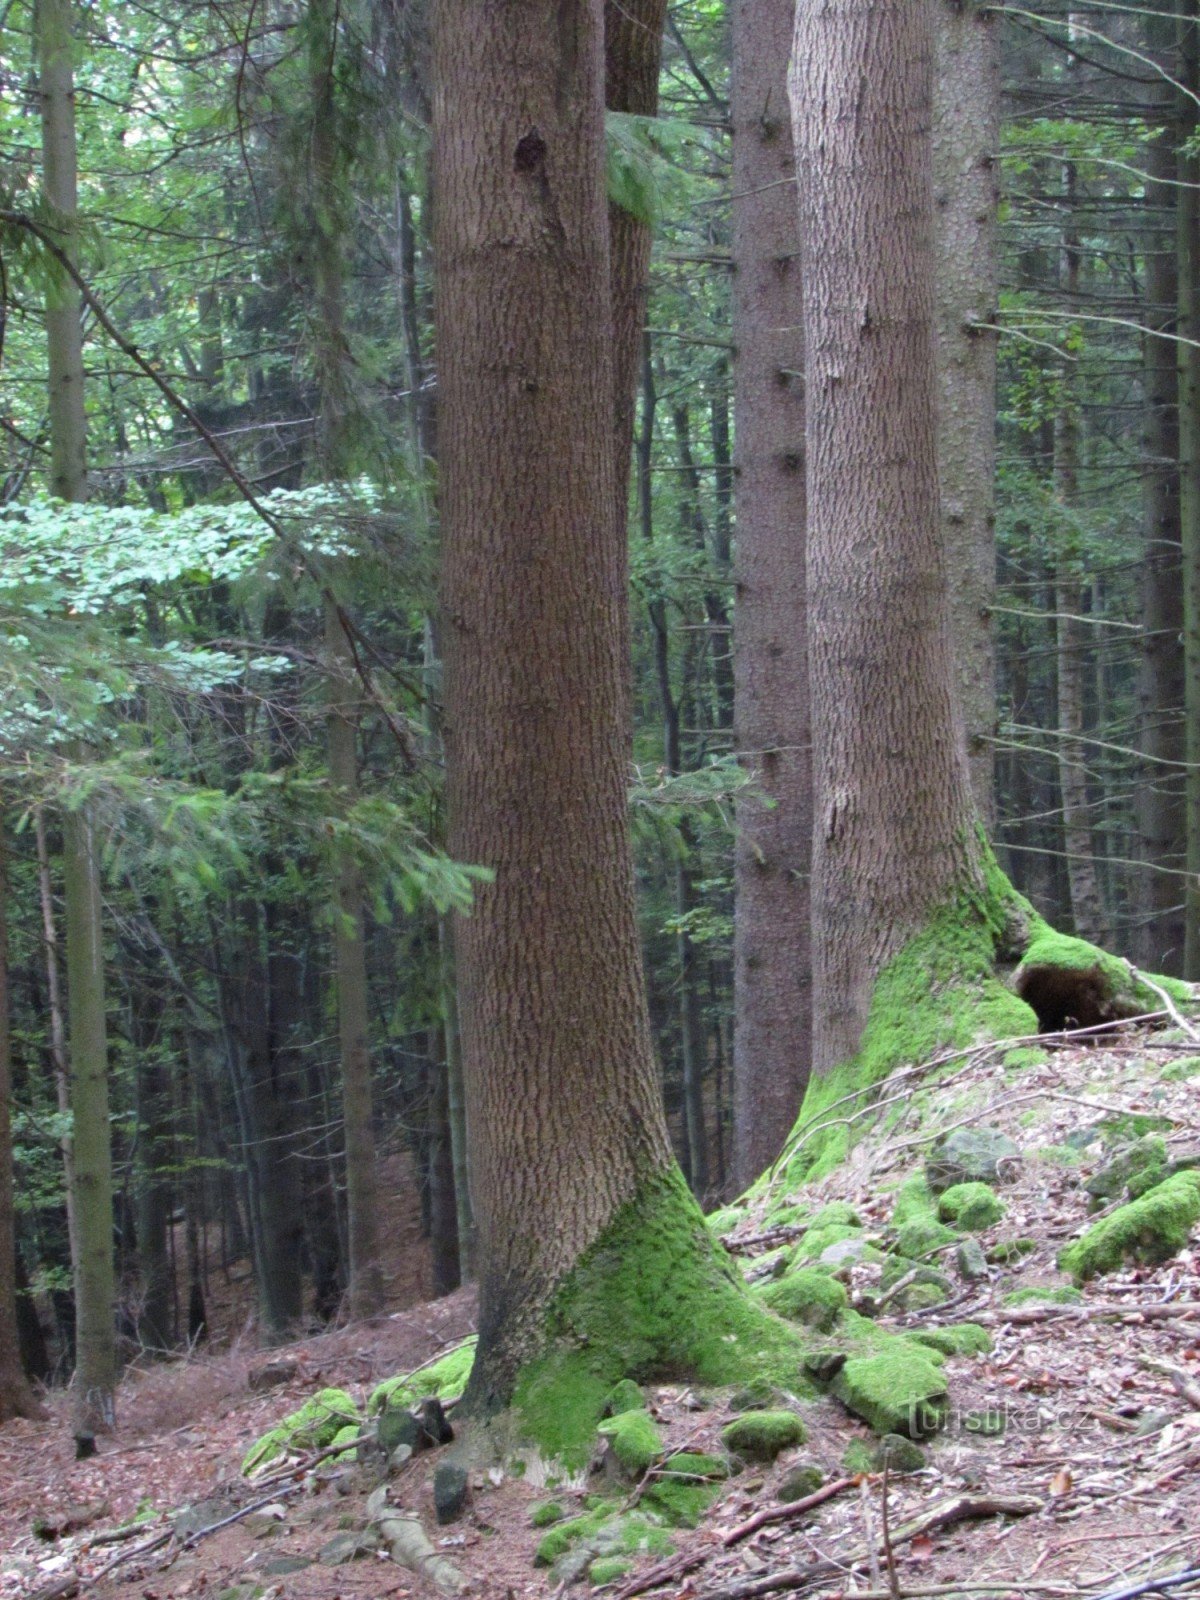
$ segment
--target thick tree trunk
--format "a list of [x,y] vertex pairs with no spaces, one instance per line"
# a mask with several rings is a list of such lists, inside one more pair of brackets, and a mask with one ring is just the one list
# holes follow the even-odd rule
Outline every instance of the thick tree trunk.
[[808,1076],[811,1050],[810,869],[812,825],[812,778],[806,625],[804,348],[800,249],[786,75],[794,8],[787,0],[735,0],[732,7],[733,281],[736,550],[735,556],[734,725],[739,758],[755,780],[756,792],[737,804],[734,961],[733,1181],[742,1189],[778,1154],[797,1112]]
[[807,363],[808,575],[816,820],[814,835],[814,1072],[827,1073],[856,1055],[879,972],[936,910],[983,882],[975,812],[953,699],[937,477],[930,126],[932,10],[903,0],[831,0],[798,10],[791,80],[800,204]]
[[14,1212],[13,1153],[10,1109],[12,1088],[10,1018],[9,1013],[7,840],[0,830],[0,1425],[16,1416],[41,1419],[46,1414],[32,1392],[22,1367],[16,1280],[17,1261]]
[[998,298],[996,234],[1000,127],[1000,77],[997,27],[992,9],[973,0],[939,0],[935,30],[933,151],[935,200],[935,266],[937,291],[938,453],[943,543],[947,568],[954,576],[949,592],[949,623],[957,692],[976,803],[985,826],[994,816],[992,740],[996,727],[995,670],[991,619],[995,588],[995,424],[996,338],[993,330]]
[[[1178,402],[1184,621],[1187,872],[1185,883],[1185,978],[1200,981],[1200,158],[1180,154],[1176,233],[1179,295]],[[1181,145],[1193,139],[1199,121],[1195,97],[1200,90],[1200,9],[1194,0],[1181,0],[1179,80],[1186,92],[1181,94],[1178,136]]]
[[[739,1336],[757,1316],[723,1272],[672,1163],[650,1042],[634,899],[626,792],[624,559],[612,532],[614,499],[612,342],[603,150],[603,44],[600,0],[520,0],[482,13],[468,0],[439,0],[434,27],[440,425],[450,853],[495,873],[456,930],[472,1176],[482,1264],[479,1350],[468,1403],[483,1410],[513,1398],[548,1453],[587,1448],[591,1424],[614,1371],[712,1371],[752,1359]],[[714,1334],[708,1317],[729,1308],[729,1341]]]

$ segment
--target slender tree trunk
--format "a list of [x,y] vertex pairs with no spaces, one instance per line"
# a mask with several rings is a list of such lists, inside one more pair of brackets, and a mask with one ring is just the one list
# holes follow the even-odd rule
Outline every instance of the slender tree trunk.
[[454,1185],[459,1272],[462,1281],[472,1281],[476,1275],[475,1227],[469,1179],[469,1143],[459,1022],[452,921],[448,915],[438,918],[439,978],[447,1087],[447,1111]]
[[[64,1119],[70,1109],[68,1055],[61,989],[58,939],[44,811],[39,806],[35,811],[35,837],[43,943],[46,971],[49,1020],[50,1055],[57,1109]],[[64,1133],[60,1143],[65,1183],[65,1203],[71,1258],[75,1257],[74,1195],[72,1141],[69,1133]]]
[[[70,1093],[74,1132],[74,1212],[77,1248],[75,1261],[77,1362],[74,1425],[81,1454],[94,1434],[113,1425],[116,1376],[114,1313],[113,1228],[104,976],[99,874],[91,824],[85,807],[65,816],[63,832],[70,1040]],[[74,108],[72,0],[40,0],[35,15],[41,110],[44,192],[61,247],[73,257],[77,222],[77,166]],[[50,477],[53,494],[68,502],[87,499],[86,428],[79,292],[68,279],[51,286],[46,311],[51,452]]]
[[40,1419],[46,1414],[34,1395],[22,1369],[17,1296],[13,1153],[10,1109],[12,1092],[9,986],[7,837],[0,827],[0,1425],[16,1416]]
[[[1200,979],[1200,159],[1181,152],[1178,165],[1177,240],[1179,311],[1178,380],[1180,483],[1183,566],[1185,708],[1187,776],[1186,795],[1187,860],[1184,976],[1193,981]],[[1180,81],[1186,93],[1181,94],[1178,137],[1183,148],[1193,139],[1199,122],[1194,96],[1200,91],[1200,9],[1195,0],[1180,0]]]
[[806,624],[804,340],[800,249],[786,75],[794,8],[787,0],[734,0],[731,10],[733,61],[733,301],[736,537],[734,655],[736,748],[756,790],[738,803],[735,874],[733,1110],[733,1182],[743,1189],[778,1153],[795,1119],[808,1075],[811,1051],[810,867],[812,823],[812,773]]
[[995,437],[996,339],[993,331],[998,299],[997,216],[1000,127],[1000,78],[997,27],[992,9],[974,0],[939,0],[935,33],[933,145],[939,397],[938,446],[943,541],[947,568],[955,576],[949,591],[949,621],[957,691],[976,802],[985,826],[994,817],[992,740],[996,727],[995,672],[991,618],[995,591]]
[[814,836],[814,1072],[827,1073],[855,1057],[879,973],[936,910],[982,882],[975,809],[953,699],[937,477],[930,124],[933,9],[900,0],[830,0],[797,10],[791,81],[800,205],[807,365],[808,577],[816,817]]
[[[1061,534],[1055,583],[1059,764],[1066,856],[1074,928],[1083,939],[1103,944],[1107,930],[1097,871],[1086,747],[1080,740],[1085,730],[1085,678],[1091,631],[1086,620],[1085,579],[1080,555],[1069,532]],[[1064,364],[1062,392],[1054,422],[1054,475],[1056,496],[1069,523],[1078,504],[1081,437],[1079,406],[1070,362]],[[1066,309],[1077,308],[1080,284],[1081,249],[1075,212],[1077,200],[1074,162],[1064,165],[1064,219],[1059,281]]]
[[[1144,364],[1146,401],[1142,498],[1145,553],[1141,575],[1142,642],[1137,685],[1140,748],[1144,756],[1133,801],[1143,869],[1136,897],[1139,919],[1135,945],[1136,959],[1147,969],[1179,975],[1183,970],[1186,843],[1183,764],[1185,760],[1183,627],[1184,621],[1180,511],[1179,428],[1176,347],[1168,336],[1175,331],[1178,311],[1178,267],[1175,251],[1177,188],[1175,92],[1167,79],[1153,92],[1161,107],[1156,137],[1147,142],[1141,159],[1148,175],[1145,197],[1148,229],[1145,250]],[[1146,17],[1146,49],[1168,72],[1175,66],[1177,43],[1174,18]]]
[[456,929],[462,1041],[481,1270],[480,1346],[470,1396],[477,1407],[506,1403],[521,1368],[550,1337],[543,1315],[553,1294],[620,1211],[672,1170],[642,987],[626,802],[624,559],[612,532],[616,489],[609,264],[603,176],[603,42],[600,0],[520,0],[482,15],[468,0],[441,0],[434,18],[434,118],[446,710],[451,855],[495,872]]

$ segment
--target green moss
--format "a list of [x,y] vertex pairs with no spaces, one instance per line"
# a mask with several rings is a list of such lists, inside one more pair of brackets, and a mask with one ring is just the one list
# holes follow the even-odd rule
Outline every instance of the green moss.
[[477,1338],[473,1335],[435,1362],[414,1372],[387,1379],[379,1384],[368,1399],[367,1409],[369,1414],[375,1414],[389,1404],[401,1408],[410,1408],[426,1397],[436,1397],[444,1401],[458,1399],[464,1391],[473,1365]]
[[730,1474],[729,1462],[722,1458],[698,1452],[680,1452],[669,1457],[663,1464],[662,1474],[680,1478],[703,1481],[727,1479]]
[[[1087,976],[1097,987],[1102,1003],[1114,1017],[1162,1009],[1162,999],[1144,984],[1134,980],[1127,963],[1080,939],[1055,931],[1039,919],[1013,978],[1014,990],[1026,994],[1038,972],[1055,971]],[[1190,986],[1177,979],[1156,976],[1155,981],[1178,1001],[1190,1002]]]
[[967,1231],[981,1231],[1001,1220],[1005,1213],[1005,1207],[990,1185],[980,1182],[969,1182],[952,1186],[941,1195],[938,1201],[938,1216],[942,1221],[952,1223]]
[[935,1254],[958,1241],[953,1229],[932,1218],[916,1218],[900,1227],[897,1238],[897,1250],[903,1256],[913,1260],[919,1260]]
[[1064,1250],[1058,1264],[1079,1282],[1115,1270],[1127,1261],[1154,1264],[1165,1261],[1183,1249],[1200,1214],[1200,1173],[1180,1172],[1095,1224],[1079,1241]]
[[1015,1239],[997,1241],[986,1253],[986,1259],[991,1263],[1005,1265],[1014,1263],[1035,1252],[1038,1247],[1037,1240],[1026,1237],[1020,1237]]
[[604,1404],[604,1415],[611,1417],[618,1416],[624,1412],[639,1411],[645,1408],[645,1399],[639,1386],[630,1379],[622,1379],[609,1394]]
[[792,1260],[809,1262],[817,1260],[828,1247],[847,1239],[863,1239],[863,1231],[860,1227],[842,1222],[832,1222],[826,1225],[810,1227],[796,1244]]
[[1181,1058],[1167,1064],[1162,1070],[1160,1075],[1163,1082],[1187,1081],[1200,1074],[1200,1055]]
[[550,1566],[577,1543],[596,1533],[615,1511],[615,1504],[608,1502],[581,1516],[561,1522],[551,1528],[538,1543],[535,1555],[535,1566]]
[[931,1328],[914,1331],[907,1336],[915,1341],[947,1356],[973,1355],[991,1351],[992,1339],[986,1329],[977,1324],[968,1322],[939,1328]]
[[882,1438],[874,1456],[874,1464],[877,1470],[883,1471],[885,1467],[892,1473],[907,1474],[923,1470],[927,1464],[924,1453],[911,1439],[899,1434],[888,1434]]
[[597,1587],[618,1581],[627,1575],[631,1569],[631,1563],[628,1559],[617,1556],[600,1557],[591,1563],[588,1574],[590,1582]]
[[[795,1151],[788,1164],[789,1184],[834,1170],[848,1150],[851,1134],[843,1119],[870,1106],[875,1088],[900,1066],[930,1061],[940,1053],[961,1049],[982,1041],[1037,1033],[1036,1013],[995,976],[997,952],[1010,946],[1027,928],[1045,928],[1028,903],[1009,884],[984,845],[984,887],[966,886],[930,919],[883,969],[875,984],[860,1048],[854,1059],[833,1072],[811,1081],[793,1137]],[[834,1110],[834,1102],[851,1097]]]
[[714,1236],[720,1236],[733,1232],[746,1218],[745,1210],[734,1205],[717,1210],[705,1217],[705,1225]]
[[909,1222],[934,1219],[935,1213],[935,1200],[923,1172],[917,1172],[910,1176],[899,1190],[893,1208],[891,1219],[893,1227],[898,1229]]
[[297,1410],[285,1418],[252,1446],[243,1461],[241,1470],[244,1476],[289,1450],[321,1450],[332,1444],[338,1436],[352,1429],[356,1440],[359,1426],[359,1411],[351,1396],[343,1389],[327,1388],[310,1398]]
[[638,1479],[646,1472],[661,1452],[662,1444],[659,1429],[646,1410],[623,1412],[599,1424],[598,1432],[609,1439],[614,1457],[627,1475]]
[[709,1482],[685,1482],[678,1479],[661,1477],[655,1479],[643,1494],[641,1503],[649,1510],[659,1515],[669,1526],[695,1528],[721,1491],[719,1485]]
[[804,1499],[817,1491],[826,1479],[820,1467],[810,1464],[794,1466],[786,1472],[777,1489],[777,1499],[782,1503],[788,1503]]
[[562,1522],[566,1516],[566,1510],[560,1502],[553,1500],[542,1503],[534,1508],[530,1516],[530,1524],[536,1528],[545,1528]]
[[678,1379],[719,1386],[759,1377],[796,1390],[804,1351],[797,1333],[750,1297],[729,1257],[704,1229],[699,1211],[680,1174],[674,1169],[651,1177],[635,1200],[623,1208],[565,1281],[548,1310],[549,1348],[519,1375],[513,1402],[525,1431],[545,1455],[559,1457],[572,1469],[584,1465],[607,1397],[618,1379]]
[[946,1407],[947,1385],[931,1351],[898,1338],[888,1348],[875,1355],[848,1359],[832,1380],[829,1390],[852,1412],[880,1434],[894,1433],[920,1438],[936,1430]]
[[863,1440],[855,1439],[848,1444],[843,1454],[842,1465],[847,1473],[853,1475],[869,1475],[875,1471],[876,1452]]
[[836,1279],[818,1270],[801,1268],[768,1283],[759,1292],[759,1297],[771,1310],[792,1321],[824,1331],[832,1327],[848,1303],[846,1291]]
[[1082,1303],[1083,1297],[1079,1290],[1071,1286],[1048,1285],[1028,1287],[1008,1293],[1003,1298],[1003,1304],[1014,1306],[1029,1304],[1055,1304],[1070,1305]]
[[721,1432],[722,1443],[732,1452],[747,1459],[770,1461],[784,1450],[806,1442],[807,1431],[801,1418],[790,1410],[750,1411],[726,1425]]
[[360,1424],[355,1423],[346,1425],[339,1429],[330,1442],[329,1448],[342,1447],[338,1458],[355,1452],[359,1441],[362,1436],[362,1429]]

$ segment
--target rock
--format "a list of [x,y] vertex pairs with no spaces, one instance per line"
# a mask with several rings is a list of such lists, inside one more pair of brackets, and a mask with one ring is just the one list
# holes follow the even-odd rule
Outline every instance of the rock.
[[391,1458],[396,1450],[402,1446],[408,1446],[410,1453],[414,1453],[424,1442],[424,1431],[416,1417],[408,1410],[388,1406],[379,1415],[376,1426],[376,1434],[379,1445],[386,1457]]
[[906,1335],[916,1342],[938,1351],[947,1356],[973,1355],[989,1352],[992,1347],[992,1339],[986,1329],[978,1324],[968,1322],[939,1328],[927,1328],[910,1332]]
[[954,1129],[935,1148],[926,1161],[925,1172],[929,1188],[938,1196],[956,1184],[975,1182],[994,1184],[1001,1179],[1003,1166],[1019,1157],[1019,1147],[999,1129],[983,1127]]
[[926,1437],[940,1426],[947,1399],[947,1384],[935,1362],[938,1357],[905,1339],[896,1339],[878,1354],[848,1359],[830,1384],[830,1392],[879,1434],[897,1433],[912,1438]]
[[820,1468],[813,1465],[799,1465],[790,1469],[785,1475],[778,1486],[776,1496],[781,1503],[791,1503],[808,1497],[819,1489],[824,1481],[824,1475]]
[[960,1243],[955,1253],[955,1264],[960,1277],[967,1282],[974,1282],[986,1280],[990,1274],[985,1254],[978,1240],[970,1238]]
[[846,1472],[853,1475],[865,1475],[874,1472],[875,1454],[870,1445],[859,1439],[853,1439],[847,1446],[842,1457],[842,1464]]
[[554,1562],[550,1576],[552,1582],[563,1588],[570,1587],[581,1580],[588,1572],[595,1558],[595,1553],[588,1543],[584,1543],[567,1551]]
[[728,1403],[730,1411],[741,1412],[766,1409],[778,1406],[782,1397],[781,1392],[764,1379],[756,1379],[731,1393]]
[[953,1185],[941,1195],[938,1202],[938,1216],[944,1222],[951,1223],[964,1230],[971,1232],[981,1231],[1001,1220],[1005,1213],[1005,1207],[990,1185],[982,1182],[970,1182]]
[[1036,1251],[1038,1247],[1037,1240],[1026,1237],[998,1241],[985,1252],[987,1262],[1000,1265],[1011,1265]]
[[551,1500],[543,1503],[535,1507],[530,1515],[530,1525],[536,1528],[542,1528],[549,1527],[562,1521],[566,1516],[566,1510],[560,1502]]
[[830,1383],[848,1359],[844,1352],[835,1350],[811,1351],[804,1359],[804,1369],[820,1383]]
[[897,1250],[900,1255],[915,1261],[934,1255],[955,1242],[959,1235],[932,1216],[918,1217],[902,1226],[897,1233]]
[[624,1412],[599,1424],[598,1432],[609,1441],[610,1452],[625,1475],[631,1478],[639,1478],[646,1472],[661,1452],[662,1444],[660,1431],[646,1410]]
[[373,1530],[352,1530],[339,1533],[320,1549],[318,1559],[322,1565],[329,1566],[344,1565],[373,1553],[379,1547],[379,1539]]
[[1137,1198],[1166,1176],[1167,1148],[1161,1134],[1150,1134],[1117,1150],[1111,1159],[1098,1168],[1083,1186],[1098,1206],[1111,1201],[1127,1190],[1131,1198]]
[[764,1286],[760,1293],[761,1301],[778,1314],[806,1326],[826,1332],[833,1326],[848,1303],[846,1291],[840,1283],[826,1273],[810,1268],[801,1268]]
[[628,1378],[619,1381],[605,1400],[602,1413],[603,1417],[613,1417],[627,1412],[645,1409],[645,1399],[639,1386]]
[[600,1586],[617,1581],[626,1576],[630,1570],[632,1564],[628,1559],[618,1556],[604,1556],[592,1561],[588,1571],[590,1582],[595,1586]]
[[892,1473],[904,1474],[922,1471],[927,1464],[924,1452],[911,1439],[899,1434],[887,1434],[881,1440],[873,1461],[877,1469],[881,1471],[886,1467]]
[[805,1442],[808,1432],[801,1418],[793,1412],[782,1410],[764,1410],[748,1412],[722,1428],[721,1439],[727,1449],[747,1459],[766,1461],[774,1460],[782,1451]]
[[467,1500],[469,1489],[469,1481],[466,1469],[455,1463],[443,1461],[438,1466],[434,1474],[433,1491],[436,1516],[439,1525],[446,1525],[454,1521],[461,1515]]
[[824,1247],[817,1258],[818,1266],[836,1269],[861,1262],[881,1259],[881,1252],[871,1245],[860,1232],[848,1232],[844,1238],[838,1239]]
[[1128,1261],[1155,1265],[1169,1259],[1183,1249],[1200,1214],[1200,1173],[1188,1171],[1174,1175],[1094,1225],[1083,1237],[1060,1254],[1059,1266],[1073,1275],[1077,1284],[1116,1269]]
[[289,1382],[296,1377],[300,1369],[299,1363],[296,1359],[278,1357],[255,1369],[251,1369],[247,1377],[248,1387],[253,1391],[263,1391]]
[[452,1442],[455,1436],[440,1399],[432,1396],[423,1399],[418,1409],[417,1416],[424,1439],[429,1446],[436,1447]]
[[270,1577],[279,1577],[291,1575],[310,1567],[313,1563],[310,1558],[296,1555],[290,1556],[286,1555],[272,1558],[264,1562],[262,1569],[264,1575]]

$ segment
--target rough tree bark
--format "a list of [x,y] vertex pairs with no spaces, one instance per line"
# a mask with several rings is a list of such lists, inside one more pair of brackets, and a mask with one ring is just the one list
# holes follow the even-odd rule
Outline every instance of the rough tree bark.
[[933,140],[938,398],[938,455],[943,544],[947,566],[954,580],[949,592],[949,621],[955,681],[976,804],[985,826],[993,821],[993,739],[996,723],[992,613],[995,590],[995,423],[996,337],[993,328],[998,298],[997,217],[1000,126],[1000,73],[997,28],[991,8],[972,0],[939,0],[935,31]]
[[1177,360],[1181,518],[1183,561],[1186,785],[1187,875],[1185,882],[1185,978],[1200,980],[1200,186],[1200,160],[1182,150],[1194,137],[1199,120],[1195,97],[1200,88],[1200,9],[1195,0],[1180,0],[1179,65],[1180,94],[1178,132],[1180,145],[1176,235],[1179,304]]
[[467,1402],[481,1412],[513,1400],[548,1453],[583,1448],[612,1373],[727,1369],[752,1361],[747,1323],[760,1321],[722,1270],[671,1158],[650,1043],[636,922],[627,813],[623,555],[612,535],[614,498],[612,333],[603,151],[603,32],[600,0],[520,0],[482,12],[468,0],[439,0],[434,19],[434,157],[436,221],[448,793],[451,854],[495,872],[456,931],[472,1174],[482,1262],[479,1350]]
[[733,294],[736,549],[735,558],[734,715],[736,750],[755,783],[755,794],[738,803],[735,866],[733,1149],[733,1183],[744,1189],[778,1153],[798,1111],[808,1074],[811,1049],[810,867],[812,822],[811,730],[809,721],[805,573],[804,355],[800,259],[786,74],[794,7],[788,0],[735,0],[732,6]]

